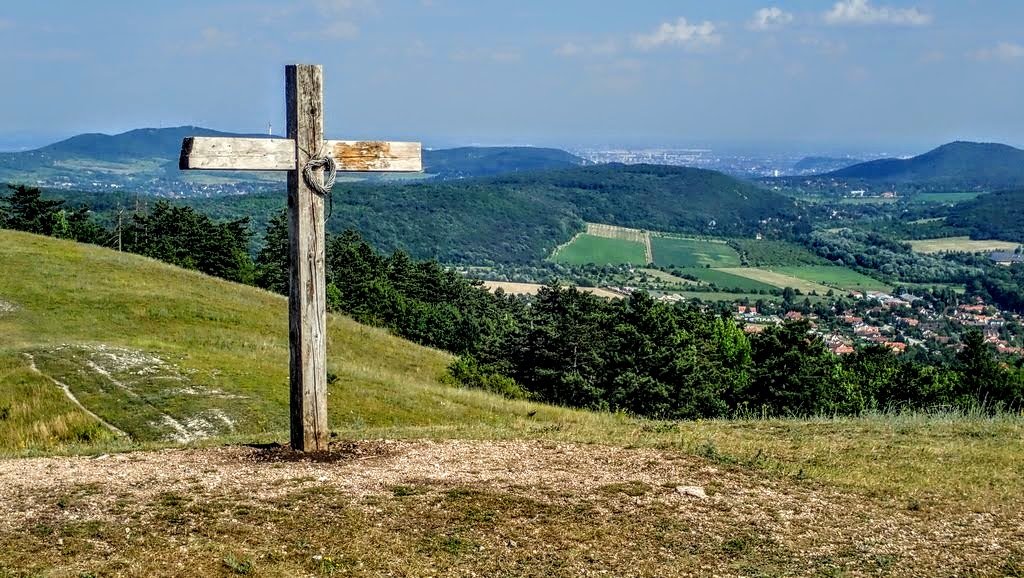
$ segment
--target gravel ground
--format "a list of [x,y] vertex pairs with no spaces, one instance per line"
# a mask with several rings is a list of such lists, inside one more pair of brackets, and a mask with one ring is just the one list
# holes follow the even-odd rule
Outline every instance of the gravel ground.
[[[1007,505],[987,511],[963,511],[954,504],[909,504],[904,500],[872,497],[804,481],[773,478],[745,468],[718,465],[707,460],[665,451],[533,442],[431,441],[385,441],[339,443],[331,455],[301,460],[284,448],[235,446],[128,453],[96,457],[46,458],[0,460],[0,537],[18,535],[44,520],[71,518],[117,522],[123,511],[112,504],[130,502],[144,508],[166,492],[212,496],[251,496],[254,502],[267,503],[300,489],[326,488],[352,498],[353,504],[369,496],[391,496],[395,485],[410,484],[432,487],[467,487],[565,504],[587,503],[609,516],[657,507],[703,540],[715,541],[745,528],[780,546],[788,558],[787,568],[812,567],[824,560],[852,560],[854,574],[875,572],[855,566],[883,559],[885,572],[900,575],[957,575],[976,570],[986,573],[1013,571],[1024,540],[1024,517],[1018,505]],[[54,498],[84,487],[98,488],[74,508],[57,508]]]

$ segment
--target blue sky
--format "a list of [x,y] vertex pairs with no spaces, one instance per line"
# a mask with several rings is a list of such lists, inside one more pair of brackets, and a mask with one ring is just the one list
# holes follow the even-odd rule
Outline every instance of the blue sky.
[[324,64],[327,134],[333,138],[417,139],[431,145],[469,144],[606,145],[688,145],[872,149],[915,152],[956,138],[1024,144],[1024,3],[1018,0],[666,1],[319,0],[254,2],[181,1],[7,2],[0,8],[0,57],[5,83],[0,118],[0,143],[36,144],[82,132],[116,132],[138,127],[192,124],[253,133],[283,127],[283,66],[294,61]]

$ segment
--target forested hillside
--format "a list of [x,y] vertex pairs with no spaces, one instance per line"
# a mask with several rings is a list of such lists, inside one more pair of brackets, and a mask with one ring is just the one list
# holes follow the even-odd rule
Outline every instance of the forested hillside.
[[560,149],[533,147],[460,147],[449,149],[423,150],[424,172],[445,179],[495,175],[504,173],[572,167],[587,164],[584,160]]
[[836,157],[814,156],[809,156],[803,158],[793,165],[793,170],[795,174],[803,175],[820,174],[845,168],[861,162],[857,159],[846,157],[840,158]]
[[[641,165],[600,165],[561,170],[508,175],[491,178],[409,184],[339,186],[335,192],[329,229],[336,232],[351,228],[360,232],[374,247],[387,252],[400,248],[417,258],[433,258],[443,262],[477,264],[538,262],[580,230],[586,221],[673,232],[750,236],[757,232],[781,236],[790,235],[799,225],[799,210],[790,199],[717,172],[690,168]],[[267,215],[285,205],[284,193],[188,201],[203,211],[227,219],[251,214],[258,226],[266,222]]]
[[947,225],[968,229],[973,238],[996,239],[1024,242],[1024,188],[983,195],[971,200],[963,202],[951,209],[946,220]]
[[[410,183],[339,183],[333,192],[328,229],[334,232],[355,229],[381,251],[405,250],[417,258],[432,258],[447,263],[483,265],[494,263],[537,263],[583,228],[585,221],[672,232],[752,237],[759,232],[770,237],[788,237],[808,227],[801,208],[789,198],[717,172],[691,168],[644,165],[599,165],[480,178]],[[284,190],[243,195],[179,200],[217,219],[250,218],[256,231],[262,231],[272,215],[286,205]],[[100,220],[110,225],[118,208],[151,207],[159,198],[125,193],[86,193],[50,191],[48,195],[66,199],[74,207],[84,202],[98,212]]]
[[950,188],[958,187],[992,189],[1016,187],[1024,185],[1024,151],[1002,144],[958,141],[941,146],[926,153],[907,159],[882,159],[858,164],[829,173],[824,176],[842,179],[855,179],[893,184],[905,183]]

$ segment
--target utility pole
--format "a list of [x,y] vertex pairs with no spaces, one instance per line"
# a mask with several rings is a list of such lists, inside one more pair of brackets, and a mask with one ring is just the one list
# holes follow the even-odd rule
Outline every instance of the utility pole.
[[122,252],[122,232],[123,218],[124,208],[119,205],[118,210],[117,240],[117,247],[119,252]]

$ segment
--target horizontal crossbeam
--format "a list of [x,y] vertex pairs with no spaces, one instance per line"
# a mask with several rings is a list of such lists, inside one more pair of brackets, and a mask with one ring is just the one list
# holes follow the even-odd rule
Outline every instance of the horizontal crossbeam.
[[[180,170],[250,170],[273,171],[296,170],[295,143],[290,139],[215,137],[186,137],[183,142],[179,163]],[[353,141],[326,140],[324,152],[336,160],[339,172],[422,172],[421,143],[414,142]]]

